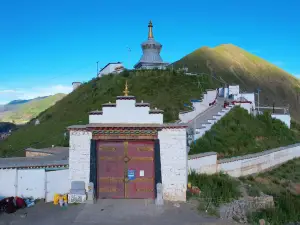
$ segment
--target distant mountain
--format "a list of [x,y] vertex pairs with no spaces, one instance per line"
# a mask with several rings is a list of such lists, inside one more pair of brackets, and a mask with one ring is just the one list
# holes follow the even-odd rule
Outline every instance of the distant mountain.
[[172,64],[174,69],[184,68],[184,67],[188,68],[188,72],[202,73],[207,74],[217,82],[217,80],[230,84],[239,84],[242,91],[249,92],[255,92],[258,88],[261,90],[260,95],[260,106],[272,106],[273,101],[277,107],[290,105],[290,111],[293,118],[300,122],[300,80],[288,73],[263,59],[252,54],[232,44],[224,44],[214,48],[204,47],[198,49]]
[[37,116],[42,112],[52,106],[58,101],[62,99],[65,95],[66,94],[56,94],[56,95],[41,97],[29,100],[19,100],[13,101],[7,104],[6,106],[16,106],[17,104],[17,108],[13,108],[13,110],[3,112],[0,121],[7,122],[11,122],[17,124],[23,124],[29,121]]
[[[38,97],[33,99],[21,100],[14,100],[4,105],[0,105],[0,113],[3,112],[9,111],[13,111],[15,110],[23,104],[24,104],[31,101],[47,98],[49,96],[41,96],[43,97]],[[0,117],[1,119],[1,114]]]
[[22,104],[27,102],[31,100],[14,100],[10,102],[5,105],[11,105]]

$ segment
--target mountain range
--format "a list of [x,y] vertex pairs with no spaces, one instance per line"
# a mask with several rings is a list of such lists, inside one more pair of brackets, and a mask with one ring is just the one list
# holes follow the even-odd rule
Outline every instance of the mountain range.
[[47,109],[65,96],[65,94],[55,94],[55,95],[39,97],[33,99],[25,100],[14,100],[5,105],[2,105],[2,107],[0,107],[0,121],[5,122],[10,122],[18,124],[23,124],[29,121],[33,118],[34,118],[38,115],[43,111]]

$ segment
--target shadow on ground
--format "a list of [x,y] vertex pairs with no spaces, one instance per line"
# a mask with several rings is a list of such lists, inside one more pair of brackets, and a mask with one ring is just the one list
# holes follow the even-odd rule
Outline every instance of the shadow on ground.
[[164,206],[157,206],[146,200],[121,200],[103,199],[105,200],[100,200],[95,204],[91,205],[87,204],[71,205],[66,208],[62,208],[49,203],[40,203],[31,208],[20,210],[13,214],[0,214],[0,225],[72,225],[90,225],[94,224],[105,225],[119,225],[117,224],[130,225],[136,224],[141,225],[164,225],[168,224],[177,225],[220,225],[233,224],[211,217],[200,215],[195,209],[195,205],[188,203],[179,204],[179,208],[173,205],[175,204],[166,202]]

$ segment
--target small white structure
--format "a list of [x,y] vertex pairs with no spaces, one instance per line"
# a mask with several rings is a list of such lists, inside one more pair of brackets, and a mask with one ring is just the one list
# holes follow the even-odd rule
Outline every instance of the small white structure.
[[186,201],[187,177],[188,173],[187,164],[187,133],[185,124],[163,124],[163,111],[156,109],[151,110],[149,104],[143,102],[137,103],[134,96],[128,96],[127,81],[124,96],[118,96],[116,103],[110,103],[104,104],[101,111],[95,111],[90,113],[89,124],[85,125],[76,125],[68,127],[70,132],[69,169],[69,176],[70,188],[72,182],[84,181],[87,192],[90,181],[94,184],[95,193],[100,198],[137,198],[152,199],[157,198],[156,184],[162,183],[162,194],[164,200],[177,201]]
[[40,124],[40,123],[39,119],[36,119],[35,122],[35,126]]
[[99,77],[103,76],[101,75],[113,74],[117,74],[123,71],[124,69],[124,67],[122,63],[120,62],[111,62],[113,63],[109,63],[106,65],[99,71],[98,76]]
[[78,88],[78,87],[82,85],[82,83],[80,82],[73,82],[72,85],[73,87],[73,91]]

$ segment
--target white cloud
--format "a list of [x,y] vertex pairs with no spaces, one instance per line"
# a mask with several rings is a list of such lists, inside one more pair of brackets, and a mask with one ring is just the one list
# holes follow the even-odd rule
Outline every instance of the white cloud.
[[72,86],[56,85],[53,86],[43,87],[35,87],[28,89],[14,89],[0,90],[0,104],[5,104],[13,100],[24,99],[30,99],[38,97],[53,95],[59,93],[69,94],[72,90]]
[[14,90],[0,90],[0,94],[14,93],[17,91]]

